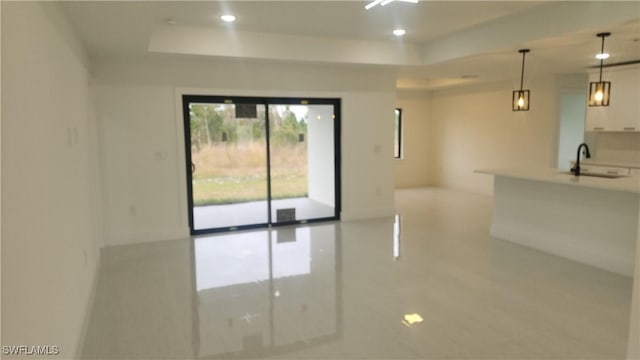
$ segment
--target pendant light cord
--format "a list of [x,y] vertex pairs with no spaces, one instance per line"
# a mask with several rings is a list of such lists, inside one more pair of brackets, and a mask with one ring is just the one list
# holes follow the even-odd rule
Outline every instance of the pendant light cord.
[[[603,64],[604,60],[601,56],[600,63],[599,82],[602,82],[602,80]],[[607,35],[602,34],[602,41],[601,50],[600,54],[604,54],[604,46],[605,36]]]
[[[603,32],[605,33],[598,33],[597,36],[602,38],[601,49],[601,50],[600,54],[604,54],[604,46],[605,38],[611,35],[611,33],[607,32]],[[599,82],[602,82],[602,78],[603,66],[604,58],[601,57],[600,60],[600,67],[599,78]]]
[[525,64],[525,57],[526,53],[527,52],[523,51],[522,67],[521,72],[521,80],[520,89],[522,92],[523,86],[524,68]]
[[524,70],[525,66],[525,55],[531,50],[527,49],[522,49],[518,51],[523,54],[522,64],[521,71],[521,78],[520,91],[524,90],[523,89]]

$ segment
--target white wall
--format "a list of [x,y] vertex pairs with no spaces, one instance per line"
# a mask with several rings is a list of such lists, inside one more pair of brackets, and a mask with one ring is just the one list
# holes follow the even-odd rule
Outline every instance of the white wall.
[[73,358],[81,345],[86,315],[90,302],[98,261],[99,225],[97,208],[95,130],[88,93],[88,75],[84,50],[56,3],[2,2],[2,221],[2,345],[59,345],[61,353],[57,358]]
[[436,185],[461,190],[488,194],[492,193],[493,177],[474,173],[476,169],[519,167],[555,167],[557,123],[557,93],[554,78],[546,77],[531,82],[531,110],[526,112],[512,112],[511,107],[512,90],[518,86],[510,83],[500,83],[434,92],[430,101],[433,138],[433,181]]
[[334,133],[333,106],[329,105],[310,105],[307,118],[308,130],[307,152],[308,160],[308,197],[311,199],[332,207],[335,206],[335,185],[333,180],[335,176],[334,155]]
[[242,96],[328,97],[342,98],[342,216],[344,220],[393,214],[393,189],[392,136],[392,122],[387,120],[393,113],[395,97],[394,75],[382,70],[351,67],[281,64],[263,62],[229,61],[182,57],[159,60],[97,60],[93,66],[95,80],[92,87],[95,94],[96,110],[101,129],[101,151],[104,169],[105,225],[108,245],[122,244],[176,238],[188,235],[186,185],[183,127],[180,94],[200,94]]
[[179,154],[174,102],[174,91],[169,87],[143,86],[118,86],[93,84],[92,88],[100,127],[100,138],[102,162],[105,230],[106,245],[123,244],[128,242],[130,238],[159,239],[170,239],[185,236],[184,229],[186,223],[180,210],[182,202],[175,186],[184,170],[178,163]]
[[636,247],[635,268],[631,306],[630,324],[628,348],[627,358],[630,360],[635,359],[640,359],[640,215],[639,213],[638,222],[638,227]]
[[596,132],[590,134],[593,146],[593,157],[599,161],[619,163],[625,163],[634,164],[640,166],[640,132],[631,132],[627,133],[619,132]]
[[[406,91],[398,93],[395,106],[402,109],[402,159],[394,159],[395,171],[395,188],[403,188],[423,187],[432,184],[433,144],[433,135],[431,127],[431,112],[430,94],[426,92],[417,92]],[[393,122],[393,117],[388,120]]]

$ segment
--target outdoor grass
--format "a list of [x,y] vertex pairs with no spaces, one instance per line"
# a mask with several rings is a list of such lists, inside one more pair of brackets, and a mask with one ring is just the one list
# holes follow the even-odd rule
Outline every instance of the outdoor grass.
[[[267,195],[266,170],[266,148],[264,142],[246,142],[241,144],[233,144],[225,143],[204,146],[200,149],[192,149],[192,161],[197,168],[192,177],[193,193],[193,202],[195,206],[237,203],[261,200],[265,200]],[[308,194],[306,143],[290,145],[272,146],[271,157],[271,172],[272,198],[277,199],[297,197],[304,197]]]

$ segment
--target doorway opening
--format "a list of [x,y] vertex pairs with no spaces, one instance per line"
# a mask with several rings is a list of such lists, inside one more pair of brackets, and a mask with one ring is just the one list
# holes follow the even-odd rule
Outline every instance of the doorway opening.
[[587,93],[565,93],[560,95],[560,108],[558,138],[557,165],[559,169],[569,170],[571,161],[575,159],[577,146],[585,141],[584,133],[585,129],[586,103]]
[[339,219],[340,205],[340,99],[262,98],[184,95],[183,99],[190,229],[193,234]]

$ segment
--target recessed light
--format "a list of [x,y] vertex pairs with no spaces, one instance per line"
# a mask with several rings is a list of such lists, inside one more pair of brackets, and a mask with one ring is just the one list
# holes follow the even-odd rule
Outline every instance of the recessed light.
[[595,55],[595,58],[598,59],[602,60],[607,59],[610,57],[610,54],[606,53],[600,53]]
[[396,36],[402,36],[406,34],[406,31],[403,29],[397,29],[393,31],[393,34]]
[[220,19],[226,22],[233,22],[237,19],[236,18],[234,15],[226,14],[228,15],[224,15],[220,16]]

